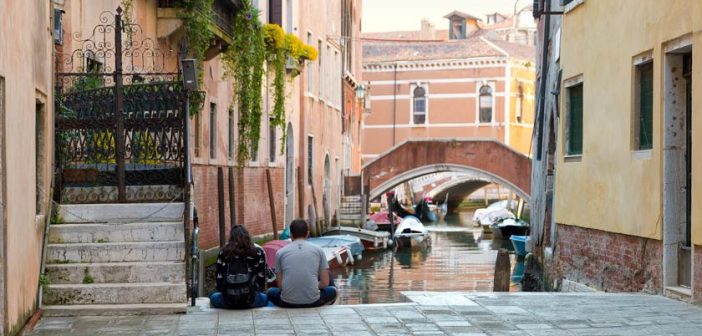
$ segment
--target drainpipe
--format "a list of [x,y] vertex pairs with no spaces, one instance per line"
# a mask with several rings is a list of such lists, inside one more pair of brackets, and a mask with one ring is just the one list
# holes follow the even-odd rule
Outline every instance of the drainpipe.
[[[545,14],[544,28],[544,32],[541,55],[542,56],[541,73],[539,89],[538,125],[537,138],[537,151],[536,156],[537,160],[541,160],[543,151],[543,132],[545,119],[544,112],[545,112],[546,84],[548,76],[548,43],[550,36],[550,14]],[[542,248],[543,240],[543,235],[545,224],[543,220],[539,224],[541,227],[538,232],[539,236],[536,241],[537,247]],[[545,11],[546,13],[550,12],[550,0],[547,0]]]
[[395,63],[394,66],[394,70],[393,91],[393,119],[392,126],[393,124],[392,131],[392,147],[396,146],[395,145],[396,140],[396,116],[397,94],[397,63]]

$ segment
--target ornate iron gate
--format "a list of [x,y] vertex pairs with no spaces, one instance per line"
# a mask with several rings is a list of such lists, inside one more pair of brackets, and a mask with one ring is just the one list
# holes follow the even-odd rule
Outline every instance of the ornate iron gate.
[[55,197],[62,203],[148,202],[180,199],[183,193],[185,152],[185,92],[182,87],[178,65],[178,55],[172,52],[162,52],[155,41],[144,36],[140,25],[124,22],[119,7],[116,14],[104,12],[89,37],[74,36],[64,47],[77,44],[77,48],[67,53],[57,53],[56,62],[55,127],[57,185]]

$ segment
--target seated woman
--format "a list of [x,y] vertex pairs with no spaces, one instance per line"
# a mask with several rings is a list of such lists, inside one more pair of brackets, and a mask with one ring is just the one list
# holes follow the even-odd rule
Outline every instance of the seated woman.
[[230,239],[226,246],[220,251],[216,266],[216,281],[217,291],[210,295],[210,301],[213,307],[218,308],[239,309],[263,307],[267,305],[267,297],[265,293],[266,277],[266,269],[265,254],[262,248],[255,246],[247,230],[241,225],[234,225],[230,232]]

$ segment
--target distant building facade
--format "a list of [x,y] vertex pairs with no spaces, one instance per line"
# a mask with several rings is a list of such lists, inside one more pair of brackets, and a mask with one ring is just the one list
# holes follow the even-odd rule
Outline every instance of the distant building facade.
[[362,136],[363,162],[367,163],[382,153],[409,139],[434,138],[489,138],[498,140],[525,154],[529,153],[532,130],[534,93],[534,46],[509,42],[493,27],[501,27],[506,21],[488,25],[481,24],[481,20],[468,14],[455,11],[445,16],[449,21],[449,30],[435,30],[432,24],[424,21],[420,31],[376,33],[363,34],[363,78],[370,83],[370,114],[364,119]]

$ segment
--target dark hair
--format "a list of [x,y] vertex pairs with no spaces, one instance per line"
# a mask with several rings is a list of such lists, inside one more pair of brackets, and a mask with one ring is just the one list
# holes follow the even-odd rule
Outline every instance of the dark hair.
[[289,229],[290,227],[290,232],[293,239],[299,238],[303,238],[307,235],[308,231],[308,226],[307,222],[303,219],[294,219],[291,223]]
[[254,245],[248,232],[243,225],[235,225],[231,228],[230,235],[230,239],[226,246],[223,249],[223,255],[227,257],[246,256],[256,256],[257,253],[255,245]]

